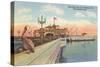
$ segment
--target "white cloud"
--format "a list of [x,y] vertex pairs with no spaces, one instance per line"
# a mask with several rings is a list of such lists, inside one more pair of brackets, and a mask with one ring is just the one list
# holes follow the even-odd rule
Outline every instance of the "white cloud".
[[53,5],[47,4],[49,5],[46,5],[42,6],[42,12],[47,12],[54,13],[58,15],[63,15],[64,14],[64,10],[62,10],[62,9],[57,7]]
[[97,16],[95,12],[91,12],[87,11],[86,13],[88,17],[96,17]]
[[24,14],[32,12],[32,9],[30,8],[17,8],[15,9],[16,13],[16,14],[21,15],[19,14]]
[[90,11],[87,11],[83,12],[78,12],[74,13],[74,16],[77,17],[89,17],[92,18],[90,17],[95,18],[96,16],[96,12]]
[[15,22],[28,22],[33,19],[32,14],[31,16],[32,9],[30,8],[20,7],[22,8],[15,8]]
[[14,20],[20,21],[24,22],[22,21],[26,22],[29,21],[33,19],[32,16],[33,15],[23,15],[16,17],[16,19]]
[[77,12],[73,15],[76,17],[86,17],[86,15],[81,12]]

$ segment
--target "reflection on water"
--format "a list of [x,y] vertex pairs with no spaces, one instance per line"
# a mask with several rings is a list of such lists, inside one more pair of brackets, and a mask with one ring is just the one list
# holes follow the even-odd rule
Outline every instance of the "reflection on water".
[[89,61],[96,61],[97,59],[97,42],[95,41],[80,41],[82,42],[77,42],[67,43],[62,49],[62,53],[60,59],[60,63],[69,62],[76,62]]

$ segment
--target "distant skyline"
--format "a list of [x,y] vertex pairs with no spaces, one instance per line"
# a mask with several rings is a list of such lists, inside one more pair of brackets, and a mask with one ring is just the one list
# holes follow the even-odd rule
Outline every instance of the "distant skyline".
[[39,16],[44,15],[42,16],[46,17],[47,21],[45,25],[44,23],[44,27],[50,25],[54,24],[53,23],[53,17],[57,16],[55,17],[57,18],[55,23],[61,27],[63,28],[63,27],[67,28],[66,27],[72,28],[71,27],[77,28],[78,32],[78,33],[87,32],[89,34],[95,34],[97,33],[96,29],[98,28],[96,28],[97,24],[96,26],[97,22],[97,7],[95,6],[79,5],[72,5],[62,4],[46,3],[29,2],[23,2],[15,1],[15,14],[14,12],[15,16],[14,14],[15,23],[14,21],[15,25],[15,35],[17,35],[17,33],[16,30],[17,32],[18,30],[22,30],[22,29],[25,25],[29,25],[35,29],[40,28],[40,24],[38,24],[37,19]]

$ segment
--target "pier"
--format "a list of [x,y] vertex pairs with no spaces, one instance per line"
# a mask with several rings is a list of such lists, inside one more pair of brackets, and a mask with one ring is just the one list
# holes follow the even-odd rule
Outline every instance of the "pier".
[[82,41],[93,41],[97,38],[96,37],[90,36],[69,36],[71,37],[67,37],[66,40],[68,42],[72,42],[75,41],[73,42],[77,41],[75,42],[79,41],[77,42]]
[[15,59],[14,61],[14,65],[18,65],[17,66],[21,65],[25,65],[38,64],[47,64],[58,63],[59,61],[59,59],[61,51],[61,48],[64,44],[65,46],[65,41],[61,41],[61,38],[54,40],[50,42],[49,42],[37,47],[35,47],[35,51],[36,52],[27,54],[25,51],[14,55]]

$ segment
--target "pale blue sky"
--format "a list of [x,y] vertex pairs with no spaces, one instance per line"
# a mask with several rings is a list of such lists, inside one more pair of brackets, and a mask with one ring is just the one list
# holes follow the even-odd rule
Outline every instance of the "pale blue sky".
[[52,23],[52,19],[55,15],[56,16],[58,20],[57,22],[60,22],[57,24],[66,24],[64,23],[69,24],[66,22],[74,23],[80,21],[86,21],[86,23],[88,22],[94,24],[97,22],[97,7],[95,6],[77,5],[74,5],[60,4],[46,3],[26,2],[15,1],[15,22],[18,23],[30,23],[28,24],[33,23],[37,23],[37,20],[38,16],[43,15],[47,18],[48,25],[51,21]]

